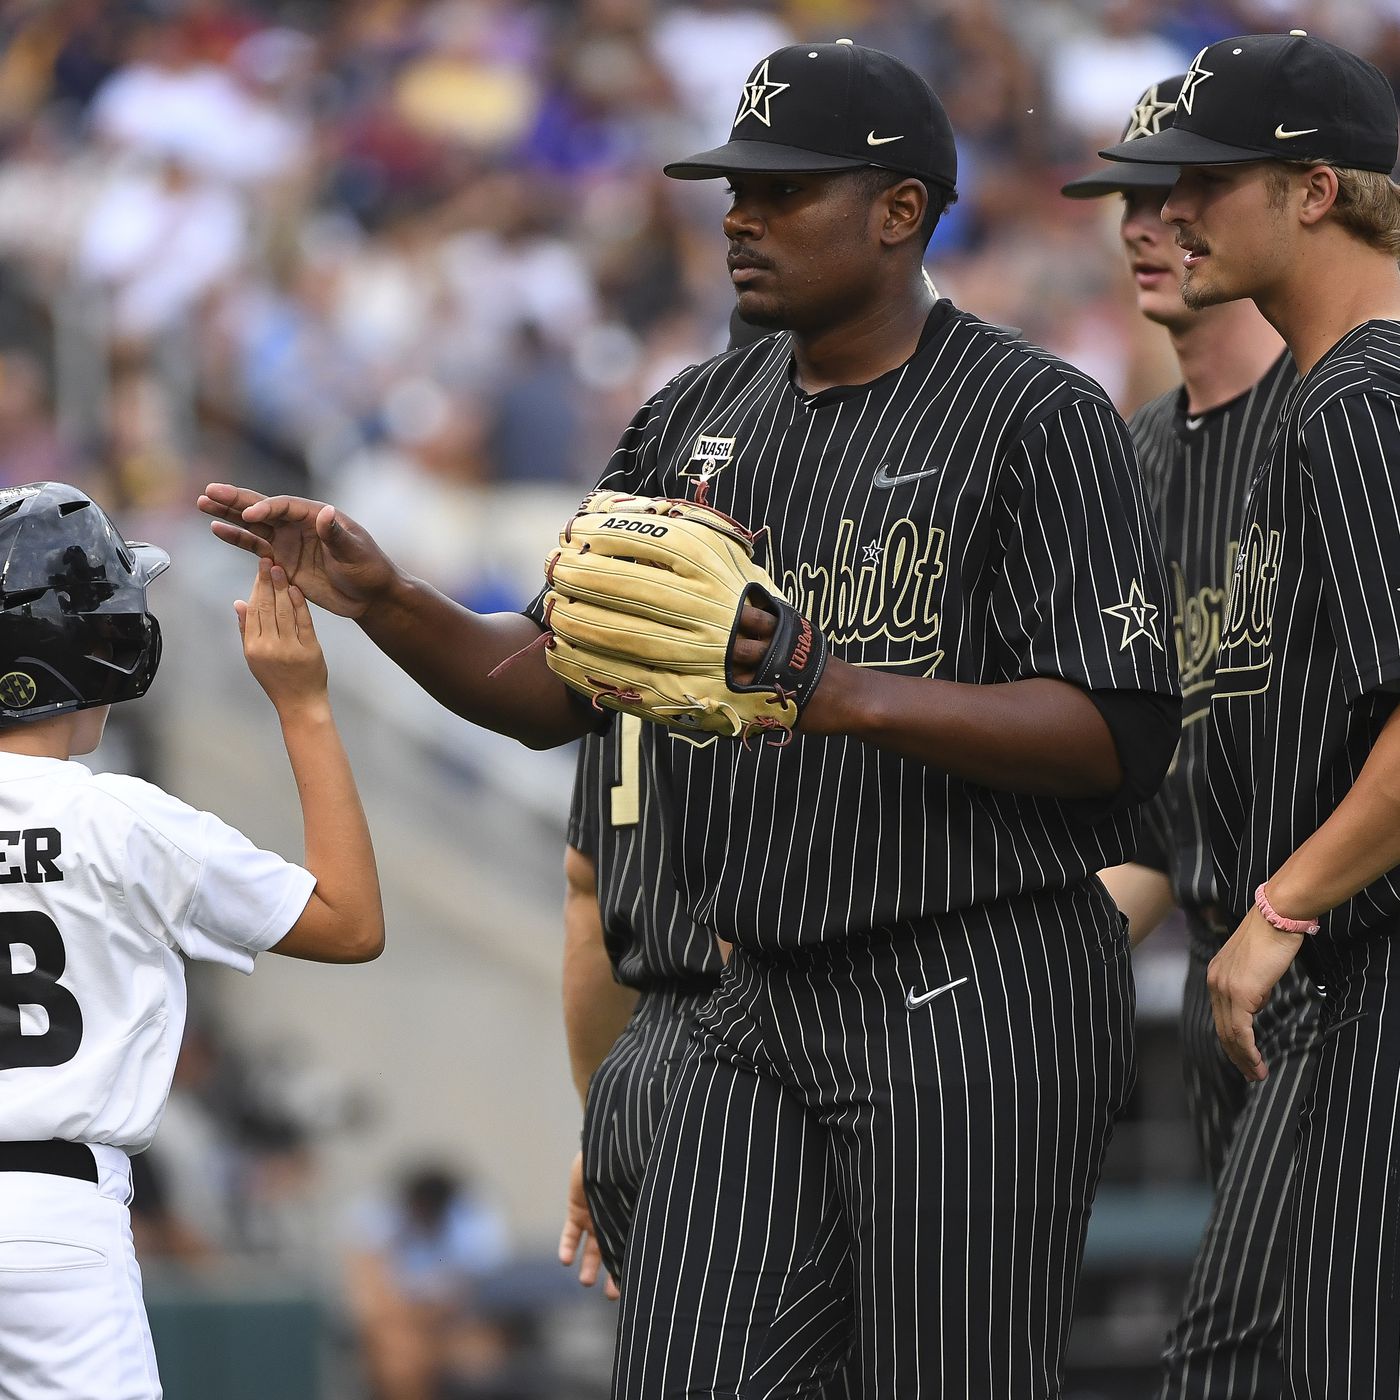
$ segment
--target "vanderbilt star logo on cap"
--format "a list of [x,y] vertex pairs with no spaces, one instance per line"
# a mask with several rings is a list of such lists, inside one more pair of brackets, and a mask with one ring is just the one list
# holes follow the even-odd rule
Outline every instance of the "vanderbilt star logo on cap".
[[765,59],[744,88],[738,112],[734,120],[735,128],[748,117],[755,117],[766,126],[771,126],[770,105],[775,95],[788,89],[792,84],[769,81],[769,60]]
[[1206,70],[1202,67],[1202,60],[1208,51],[1209,46],[1200,51],[1194,60],[1183,81],[1177,104],[1184,113],[1192,113],[1196,88],[1204,81],[1215,76],[1214,72]]
[[746,81],[728,143],[664,166],[672,179],[715,179],[733,173],[824,173],[878,167],[952,191],[956,186],[957,158],[952,128],[937,96],[919,73],[892,55],[845,40],[833,43],[799,44],[777,49],[758,62]]
[[[1170,167],[1102,162],[1098,169],[1070,181],[1060,188],[1063,195],[1073,199],[1088,199],[1116,193],[1126,194],[1135,190],[1164,191],[1175,182],[1177,171]],[[1137,142],[1156,135],[1172,126],[1177,110],[1178,95],[1186,79],[1186,75],[1173,75],[1150,86],[1143,92],[1133,109],[1124,128],[1122,139],[1124,143]]]
[[1161,130],[1164,122],[1175,110],[1176,100],[1162,100],[1159,96],[1159,91],[1165,84],[1154,84],[1145,91],[1134,108],[1122,139],[1128,141],[1155,134]]

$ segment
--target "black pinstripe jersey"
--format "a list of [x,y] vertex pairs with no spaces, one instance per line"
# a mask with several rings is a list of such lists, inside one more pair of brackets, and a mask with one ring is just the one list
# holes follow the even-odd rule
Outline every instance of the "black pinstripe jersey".
[[1211,690],[1249,482],[1278,425],[1287,395],[1298,379],[1291,356],[1285,352],[1252,388],[1230,401],[1196,417],[1187,414],[1185,389],[1177,387],[1140,408],[1129,421],[1147,493],[1160,533],[1171,593],[1171,623],[1183,701],[1182,732],[1179,748],[1157,798],[1144,809],[1146,859],[1170,876],[1176,901],[1183,907],[1198,907],[1216,900],[1214,864],[1210,844],[1210,800],[1206,771]]
[[711,985],[723,968],[714,935],[690,919],[672,876],[668,820],[672,805],[668,768],[670,744],[664,731],[633,716],[618,716],[605,734],[587,735],[581,743],[568,829],[568,843],[595,860],[598,874],[598,899],[605,944],[619,982],[638,989],[679,984]]
[[[1348,333],[1309,373],[1290,397],[1283,420],[1250,488],[1213,695],[1210,770],[1216,862],[1232,913],[1242,917],[1257,887],[1326,819],[1350,789],[1395,703],[1400,677],[1400,360],[1400,322],[1372,320]],[[1400,873],[1393,872],[1323,917],[1323,937],[1345,938],[1396,925],[1400,912]]]
[[[794,604],[823,630],[838,658],[901,675],[987,684],[1048,675],[1093,688],[1175,693],[1174,663],[1165,649],[1166,586],[1157,539],[1125,426],[1097,384],[1051,355],[940,300],[910,361],[868,384],[805,394],[792,383],[789,337],[779,334],[682,372],[636,414],[602,478],[609,489],[687,497],[704,482],[710,503],[767,534],[760,558]],[[946,911],[1075,882],[1126,857],[1137,841],[1134,811],[989,790],[848,737],[803,736],[785,746],[672,736],[674,869],[693,916],[732,942],[769,949],[918,924]]]

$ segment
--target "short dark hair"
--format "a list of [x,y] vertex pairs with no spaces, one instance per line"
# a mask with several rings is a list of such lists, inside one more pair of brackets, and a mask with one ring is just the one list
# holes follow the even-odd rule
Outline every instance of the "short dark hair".
[[[922,246],[926,248],[941,218],[956,203],[958,196],[956,190],[923,180],[928,196],[928,202],[920,233]],[[872,199],[905,179],[919,177],[881,167],[870,166],[851,171],[851,178],[864,196]]]

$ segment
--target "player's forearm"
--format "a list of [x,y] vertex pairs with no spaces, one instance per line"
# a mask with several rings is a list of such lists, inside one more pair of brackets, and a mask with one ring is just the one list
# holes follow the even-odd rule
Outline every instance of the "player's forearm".
[[1119,909],[1129,919],[1129,935],[1132,946],[1137,947],[1153,931],[1175,904],[1170,879],[1162,872],[1134,862],[1130,862],[1100,871],[1100,877]]
[[804,733],[846,734],[915,759],[963,780],[992,788],[1065,798],[1094,798],[1113,794],[1123,780],[1113,736],[1092,700],[1074,685],[1044,677],[998,685],[975,685],[891,675],[869,668],[856,667],[833,658],[801,722]]
[[1352,897],[1400,863],[1400,709],[1395,710],[1386,723],[1352,788],[1324,823],[1267,880],[1270,903],[1283,916],[1296,919],[1315,919]]
[[509,736],[533,748],[550,748],[580,736],[587,728],[578,708],[569,702],[566,687],[550,672],[540,648],[520,657],[494,678],[489,672],[539,639],[539,627],[519,613],[480,615],[467,610],[421,581],[402,574],[391,589],[359,619],[361,627],[376,645],[440,703],[473,723]]
[[299,948],[294,940],[279,951],[331,961],[363,961],[377,956],[384,946],[384,924],[377,868],[370,833],[353,775],[327,699],[317,703],[279,709],[284,742],[301,801],[304,836],[304,864],[318,881],[312,898],[325,907],[321,938],[315,946]]
[[564,913],[563,1012],[572,1078],[581,1104],[586,1100],[588,1083],[626,1025],[635,1005],[637,992],[616,983],[605,947],[595,888],[580,876],[585,866],[591,878],[592,862],[571,849]]

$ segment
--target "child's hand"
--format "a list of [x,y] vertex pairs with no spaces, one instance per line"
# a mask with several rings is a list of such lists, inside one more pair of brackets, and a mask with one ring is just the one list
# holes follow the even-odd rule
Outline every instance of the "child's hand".
[[258,570],[247,602],[234,602],[247,665],[279,712],[285,706],[325,698],[327,689],[327,669],[304,593],[289,581],[284,569],[264,558],[258,561]]

